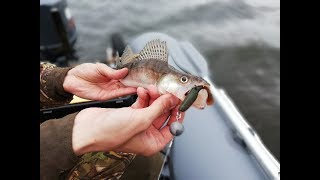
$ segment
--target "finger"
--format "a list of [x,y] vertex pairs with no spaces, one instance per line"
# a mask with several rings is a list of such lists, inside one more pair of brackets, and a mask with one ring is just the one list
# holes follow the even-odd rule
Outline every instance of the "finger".
[[150,100],[149,105],[153,103],[160,95],[160,93],[158,91],[157,87],[153,85],[151,85],[147,87],[149,95],[150,95]]
[[150,123],[160,116],[164,114],[169,112],[172,109],[179,103],[179,99],[170,94],[165,94],[156,99],[149,107],[142,109],[143,111],[144,118],[142,119],[147,119]]
[[[147,87],[149,95],[150,95],[149,105],[151,105],[159,96],[160,98],[160,94],[157,87],[155,85],[151,85]],[[168,112],[164,114],[159,117],[154,121],[152,123],[153,125],[156,129],[160,129],[167,120],[170,115],[170,112]]]
[[128,88],[123,88],[116,90],[114,90],[110,92],[106,92],[102,95],[103,99],[110,99],[124,96],[136,94],[137,90],[137,88],[131,87],[126,87]]
[[[177,121],[177,114],[179,111],[179,106],[176,106],[172,112],[167,124],[169,127],[173,122]],[[181,116],[179,120],[180,124],[181,123],[184,121],[185,113],[186,112],[180,112]]]
[[170,131],[169,126],[168,126],[164,127],[164,128],[160,130],[161,135],[162,133],[163,139],[163,143],[166,144],[170,142],[173,138],[173,136]]
[[145,89],[141,87],[138,87],[137,89],[137,93],[138,97],[136,101],[131,107],[135,109],[138,109],[143,108],[147,106],[148,106],[149,102],[149,98],[148,91]]
[[171,113],[169,112],[167,113],[166,113],[162,115],[154,121],[152,123],[155,128],[159,130],[164,124],[167,120]]
[[[175,109],[171,110],[171,113],[167,113],[163,115],[162,115],[152,123],[155,128],[159,130],[164,124],[168,119],[167,126],[170,126],[173,122],[177,121],[177,114],[179,110],[178,111],[179,106],[178,105]],[[184,121],[185,113],[183,112],[181,112],[181,116],[179,120],[180,124],[181,123]]]
[[117,70],[111,68],[105,64],[101,63],[97,63],[97,70],[98,70],[101,75],[102,73],[102,75],[112,79],[116,79],[116,80],[124,78],[128,73],[129,70],[126,68],[121,69]]

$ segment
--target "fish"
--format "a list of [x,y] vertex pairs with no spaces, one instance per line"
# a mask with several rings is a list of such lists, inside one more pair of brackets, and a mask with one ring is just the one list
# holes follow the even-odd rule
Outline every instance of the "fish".
[[176,69],[168,63],[168,49],[165,41],[160,41],[160,39],[149,40],[139,53],[134,53],[128,44],[121,57],[117,56],[116,60],[116,69],[128,68],[129,72],[120,82],[126,86],[135,87],[141,87],[146,88],[151,85],[155,85],[157,88],[159,93],[163,95],[169,93],[183,101],[191,90],[193,87],[200,86],[202,87],[192,105],[194,107],[198,109],[204,109],[205,107],[214,103],[213,95],[210,89],[210,84],[201,77],[194,75],[190,73],[182,72]]

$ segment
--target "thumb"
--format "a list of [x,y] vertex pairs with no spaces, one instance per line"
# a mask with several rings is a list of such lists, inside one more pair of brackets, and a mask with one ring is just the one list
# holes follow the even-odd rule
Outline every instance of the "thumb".
[[111,68],[105,64],[101,63],[98,63],[97,66],[99,72],[103,75],[111,79],[115,79],[116,80],[124,78],[128,73],[128,69],[126,68],[121,69],[117,70]]
[[145,118],[152,123],[155,119],[164,114],[169,112],[172,109],[177,106],[180,101],[178,98],[170,94],[165,94],[156,99],[149,107],[145,108],[144,109],[145,112],[144,113]]

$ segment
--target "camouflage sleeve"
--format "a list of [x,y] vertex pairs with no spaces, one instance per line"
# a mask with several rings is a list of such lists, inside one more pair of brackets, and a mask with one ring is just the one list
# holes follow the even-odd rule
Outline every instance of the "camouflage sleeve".
[[40,179],[44,180],[47,179],[59,179],[59,176],[64,173],[67,172],[75,166],[80,159],[74,154],[72,146],[72,132],[75,116],[76,118],[77,113],[74,113],[59,119],[48,120],[40,125]]
[[40,108],[45,108],[57,106],[67,104],[72,100],[73,96],[72,94],[65,91],[63,87],[63,85],[64,79],[67,73],[72,67],[58,67],[53,64],[48,63],[44,62],[41,62],[40,65]]

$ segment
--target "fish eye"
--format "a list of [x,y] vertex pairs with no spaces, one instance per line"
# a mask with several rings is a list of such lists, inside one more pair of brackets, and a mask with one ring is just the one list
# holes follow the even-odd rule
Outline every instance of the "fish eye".
[[187,83],[188,81],[188,77],[184,76],[183,75],[180,79],[181,82],[183,83]]

